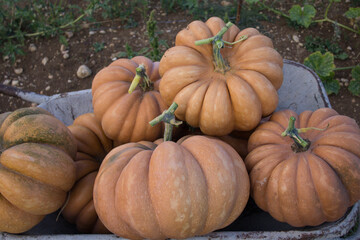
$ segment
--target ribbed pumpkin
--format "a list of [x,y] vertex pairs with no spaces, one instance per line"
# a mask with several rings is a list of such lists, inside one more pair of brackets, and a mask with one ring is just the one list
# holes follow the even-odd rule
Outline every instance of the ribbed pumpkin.
[[[207,135],[214,135],[219,136],[229,134],[232,130],[246,131],[251,130],[258,125],[262,117],[270,114],[276,109],[278,102],[277,90],[282,85],[283,77],[283,60],[279,53],[274,49],[271,39],[261,34],[255,28],[248,28],[241,30],[234,25],[224,23],[220,18],[213,17],[205,22],[199,21],[193,21],[184,29],[177,34],[174,47],[167,50],[161,59],[159,71],[162,78],[160,85],[160,92],[166,104],[170,104],[175,101],[179,106],[175,113],[177,118],[185,121],[193,127],[200,127],[201,131]],[[206,39],[216,40],[209,44],[196,45],[195,42]],[[224,46],[221,39],[226,42],[234,42],[245,39],[231,46]]]
[[[290,110],[286,110],[274,113],[269,121],[259,126],[250,137],[248,144],[249,155],[245,158],[245,163],[250,175],[251,187],[251,194],[257,205],[263,210],[268,212],[277,220],[297,227],[306,226],[315,226],[327,221],[334,221],[344,216],[348,208],[360,199],[360,129],[354,120],[346,116],[340,115],[334,110],[329,108],[322,108],[315,111],[304,111],[299,115]],[[295,118],[295,128],[301,128],[297,130],[292,127]],[[297,142],[291,139],[300,139]]]
[[[158,70],[159,62],[153,62],[147,58],[142,56],[138,56],[131,59],[118,59],[97,73],[92,83],[93,107],[96,118],[100,121],[106,136],[115,141],[119,144],[144,140],[153,141],[162,136],[163,129],[162,125],[152,127],[147,123],[160,114],[167,108],[158,91],[158,87],[160,80],[160,76]],[[142,88],[138,86],[131,94],[128,91],[133,80],[136,75],[136,68],[143,65],[146,70],[146,77],[149,81],[149,85]]]
[[102,164],[95,182],[94,193],[95,208],[100,218],[109,230],[119,236],[134,239],[151,238],[149,239],[185,238],[208,233],[226,226],[235,220],[243,210],[248,200],[249,194],[249,178],[242,159],[231,146],[220,140],[203,136],[193,136],[188,138],[180,144],[170,141],[163,142],[158,145],[152,142],[128,143],[115,148],[107,155]]
[[73,160],[76,154],[76,143],[71,133],[63,123],[48,112],[40,108],[23,108],[10,113],[6,113],[0,117],[1,126],[0,129],[0,147],[1,151],[0,160],[0,232],[19,233],[27,231],[40,222],[44,216],[57,210],[64,204],[68,193],[75,181],[75,166]]
[[98,217],[94,207],[93,198],[93,188],[95,179],[102,160],[113,147],[113,142],[105,136],[100,124],[93,113],[87,113],[77,117],[74,121],[73,124],[68,127],[77,141],[78,151],[75,161],[76,169],[76,183],[70,192],[70,196],[65,207],[62,212],[65,219],[71,223],[76,225],[79,232],[86,233],[109,233]]

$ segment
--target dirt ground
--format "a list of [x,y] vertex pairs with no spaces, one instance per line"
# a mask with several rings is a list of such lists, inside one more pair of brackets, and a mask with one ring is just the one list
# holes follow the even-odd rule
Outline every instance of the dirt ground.
[[[55,94],[91,88],[92,79],[98,71],[112,62],[113,54],[124,50],[126,42],[136,51],[149,44],[144,34],[146,25],[144,19],[138,19],[138,26],[134,28],[126,28],[118,22],[108,22],[97,26],[89,24],[79,31],[74,32],[73,36],[69,36],[67,49],[69,57],[65,59],[58,38],[50,39],[31,39],[26,42],[25,56],[18,57],[15,64],[11,64],[9,60],[0,59],[0,82],[27,91],[50,96]],[[259,22],[255,27],[272,39],[275,47],[284,58],[302,63],[310,53],[305,48],[305,36],[318,36],[324,38],[331,38],[334,34],[334,27],[329,23],[311,25],[308,29],[296,29],[290,26],[285,19],[267,12],[272,20]],[[339,94],[329,96],[332,107],[340,113],[352,117],[360,124],[360,98],[351,95],[347,89],[347,83],[351,80],[350,70],[336,71],[336,77],[342,84]],[[188,25],[193,19],[181,11],[167,14],[159,10],[156,14],[158,30],[161,30],[160,38],[166,41],[170,47],[174,45],[174,40],[177,33]],[[360,36],[346,30],[342,30],[339,45],[350,57],[346,60],[335,60],[336,67],[354,66],[360,63]],[[34,105],[21,99],[0,93],[0,113],[27,106]],[[330,10],[329,17],[339,22],[348,24],[348,20],[342,15],[350,5],[349,1],[345,1]],[[82,79],[76,76],[78,67],[84,64],[91,69],[92,73],[89,77]],[[95,52],[93,43],[104,43],[103,51]],[[33,43],[36,47],[36,51],[31,51],[27,48]],[[288,4],[281,4],[282,9],[290,8]],[[20,67],[23,71],[19,74],[15,73]],[[323,13],[319,12],[317,16],[321,17]],[[45,65],[46,57],[48,60]]]

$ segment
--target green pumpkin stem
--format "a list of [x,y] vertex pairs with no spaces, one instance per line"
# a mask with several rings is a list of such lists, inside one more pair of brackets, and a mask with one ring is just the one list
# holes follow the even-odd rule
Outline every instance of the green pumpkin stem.
[[225,74],[225,72],[229,70],[231,68],[230,67],[226,62],[222,55],[220,50],[224,47],[225,44],[232,45],[233,45],[247,39],[247,36],[242,36],[239,40],[232,43],[222,40],[223,36],[226,32],[233,24],[234,23],[228,22],[216,35],[210,38],[195,41],[195,45],[197,46],[205,44],[209,44],[212,43],[213,49],[213,55],[214,59],[215,71],[218,72]]
[[[132,82],[128,91],[129,94],[131,94],[139,84],[140,83],[140,87],[142,88],[143,92],[145,92],[153,89],[153,84],[147,75],[146,72],[145,66],[142,64],[140,64],[136,69],[136,74]],[[141,83],[140,82],[140,80],[142,80]]]
[[177,103],[173,102],[171,106],[160,115],[148,123],[152,126],[153,126],[161,122],[164,122],[165,124],[164,137],[164,141],[171,141],[172,139],[172,131],[174,126],[178,126],[183,123],[181,122],[183,121],[177,121],[175,118],[175,110],[177,109],[178,105]]
[[296,118],[292,116],[291,116],[289,120],[288,128],[280,135],[284,137],[287,136],[291,137],[294,141],[295,146],[294,144],[292,147],[293,151],[296,152],[303,152],[308,150],[311,144],[312,143],[308,140],[301,137],[300,137],[299,133],[303,133],[308,131],[309,130],[316,130],[323,131],[327,129],[329,125],[329,123],[326,128],[322,129],[313,127],[304,128],[300,128],[300,129],[295,128],[295,124]]

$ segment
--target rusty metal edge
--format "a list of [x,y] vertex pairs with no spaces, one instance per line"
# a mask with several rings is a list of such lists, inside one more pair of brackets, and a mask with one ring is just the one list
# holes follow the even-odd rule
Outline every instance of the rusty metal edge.
[[[347,234],[355,225],[359,218],[360,201],[353,206],[348,214],[341,219],[324,227],[313,230],[303,230],[281,231],[258,231],[216,232],[201,236],[194,237],[188,239],[197,240],[222,239],[240,239],[253,240],[262,239],[281,240],[285,239],[289,240],[306,239],[323,239],[332,240],[345,239],[341,237]],[[6,240],[27,239],[25,240],[43,240],[47,239],[58,240],[63,240],[72,239],[76,240],[81,239],[94,240],[99,239],[103,240],[124,239],[113,234],[71,234],[37,235],[28,235],[28,236],[3,233],[0,236],[1,239]],[[356,239],[360,239],[360,229],[353,235],[348,238],[349,240]]]

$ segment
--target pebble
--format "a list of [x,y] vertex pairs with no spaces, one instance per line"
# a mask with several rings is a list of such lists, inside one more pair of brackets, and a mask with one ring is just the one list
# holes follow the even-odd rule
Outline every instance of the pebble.
[[356,101],[353,97],[351,101],[353,103],[355,103]]
[[344,83],[349,82],[349,80],[345,78],[341,78],[340,81]]
[[37,46],[36,48],[35,44],[31,43],[29,46],[28,50],[31,52],[35,52],[37,50]]
[[345,81],[344,86],[348,87],[349,83],[350,82],[346,82]]
[[102,34],[106,34],[106,31],[104,30],[100,30],[99,33]]
[[6,79],[3,81],[4,86],[5,85],[10,85],[11,81],[12,80]]
[[44,57],[41,62],[43,62],[41,63],[45,66],[49,60],[48,57]]
[[85,78],[91,75],[92,72],[90,68],[85,65],[81,65],[78,69],[77,72],[77,76],[80,78]]
[[305,44],[302,43],[297,44],[301,47]]
[[73,81],[69,79],[68,78],[67,82],[70,83]]
[[61,53],[62,52],[66,51],[67,47],[63,44],[61,44],[60,49]]
[[292,38],[296,43],[299,43],[299,37],[297,35],[293,35]]
[[97,32],[94,31],[89,31],[89,35],[93,35]]
[[116,45],[114,43],[110,43],[109,46],[110,47],[114,47]]
[[51,87],[49,86],[48,85],[45,89],[45,91],[49,91]]
[[350,45],[349,47],[348,45],[347,50],[351,51],[352,49]]
[[63,57],[64,59],[68,59],[69,58],[69,54],[65,52],[63,55]]
[[221,1],[221,5],[225,7],[232,5],[231,4],[231,2],[227,1]]
[[13,80],[11,84],[13,87],[14,85],[14,87],[19,85],[19,81],[17,80]]
[[49,74],[48,77],[49,79],[53,79],[53,75],[51,74]]
[[3,56],[3,61],[5,61],[9,60],[9,56],[7,55],[5,56]]
[[65,34],[68,39],[72,38],[74,34],[72,31],[66,31]]
[[23,68],[18,68],[14,69],[15,74],[19,75],[23,73]]

